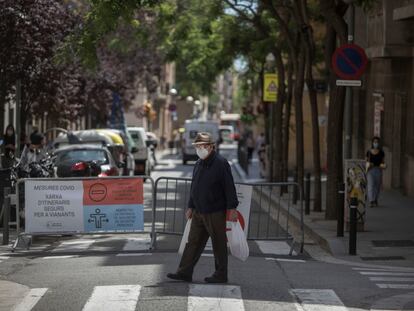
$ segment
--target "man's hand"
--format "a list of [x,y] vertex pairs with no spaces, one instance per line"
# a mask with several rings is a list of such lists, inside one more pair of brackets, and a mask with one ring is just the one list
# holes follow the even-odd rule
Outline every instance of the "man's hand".
[[192,214],[193,212],[191,208],[190,208],[186,210],[186,218],[187,220],[192,218]]
[[238,214],[236,209],[231,209],[229,210],[228,211],[228,217],[229,221],[236,222],[237,222],[238,218]]

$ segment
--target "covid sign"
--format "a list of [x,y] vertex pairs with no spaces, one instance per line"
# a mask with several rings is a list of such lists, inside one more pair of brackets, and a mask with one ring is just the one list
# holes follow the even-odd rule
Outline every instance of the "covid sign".
[[144,230],[143,181],[139,178],[122,178],[118,179],[74,180],[63,181],[59,180],[29,180],[25,182],[25,204],[26,232],[30,233],[101,232],[117,232],[140,231]]

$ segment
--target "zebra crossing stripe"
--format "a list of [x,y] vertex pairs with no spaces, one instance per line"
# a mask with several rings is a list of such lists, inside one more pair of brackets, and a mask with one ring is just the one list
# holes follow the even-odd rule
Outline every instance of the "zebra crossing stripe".
[[[291,247],[285,242],[283,241],[256,241],[256,243],[263,254],[285,255],[289,255]],[[294,251],[293,251],[292,255],[296,255],[298,254]]]
[[381,284],[376,284],[379,288],[384,289],[414,289],[414,284],[385,284],[379,283]]
[[149,250],[150,248],[151,241],[150,238],[128,238],[126,243],[123,248],[123,251],[136,251]]
[[297,310],[300,311],[346,311],[348,310],[344,305],[340,299],[333,290],[329,289],[291,289],[291,294],[295,297],[298,302],[296,305]]
[[88,249],[96,240],[77,240],[73,241],[67,241],[63,242],[52,251],[54,253],[62,252],[79,251],[83,251]]
[[381,271],[371,272],[367,272],[363,271],[365,272],[358,272],[362,275],[369,275],[376,276],[374,275],[381,276],[400,276],[407,277],[414,276],[414,273],[404,272],[387,272]]
[[14,311],[28,311],[32,310],[32,309],[44,295],[47,292],[48,288],[34,288],[29,291],[29,292],[24,298],[13,310]]
[[400,277],[371,277],[369,278],[371,281],[380,282],[414,282],[414,278],[412,277],[406,277],[408,278]]
[[206,311],[215,310],[238,311],[245,311],[244,306],[241,294],[241,290],[239,286],[225,285],[207,285],[191,284],[189,289],[188,306],[188,311]]
[[114,286],[97,286],[95,287],[91,296],[87,302],[82,310],[85,311],[111,311],[115,310],[130,311],[134,311],[136,307],[139,297],[141,289],[141,285],[116,285]]

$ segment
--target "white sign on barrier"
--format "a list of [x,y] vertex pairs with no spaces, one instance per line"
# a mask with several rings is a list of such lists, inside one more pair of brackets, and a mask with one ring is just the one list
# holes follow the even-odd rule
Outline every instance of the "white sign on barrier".
[[26,180],[25,185],[25,216],[26,224],[25,233],[31,233],[98,232],[140,231],[144,229],[143,200],[143,181],[139,178],[121,178],[117,179],[90,179],[81,181],[77,180]]
[[[250,212],[251,204],[252,193],[253,187],[249,185],[237,184],[236,185],[236,191],[239,203],[238,207],[237,208],[239,221],[247,237]],[[231,230],[229,225],[228,227],[227,225],[227,231]]]

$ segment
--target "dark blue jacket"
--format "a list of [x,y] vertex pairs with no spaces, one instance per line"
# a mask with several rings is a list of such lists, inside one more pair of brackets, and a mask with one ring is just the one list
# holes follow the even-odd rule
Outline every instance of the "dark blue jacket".
[[230,166],[227,160],[214,151],[213,151],[206,160],[198,160],[194,167],[188,208],[194,209],[201,213],[211,213],[231,209],[235,209],[239,204],[232,174]]

